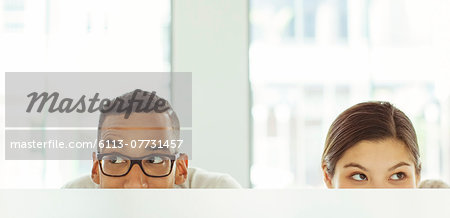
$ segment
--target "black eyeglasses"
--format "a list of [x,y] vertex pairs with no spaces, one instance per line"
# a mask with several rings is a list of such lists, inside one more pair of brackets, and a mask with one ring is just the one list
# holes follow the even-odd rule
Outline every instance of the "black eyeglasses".
[[179,154],[151,154],[146,156],[140,157],[132,157],[115,152],[111,153],[105,153],[97,154],[97,158],[99,162],[100,168],[103,174],[108,176],[115,177],[121,177],[127,175],[133,166],[134,164],[138,164],[145,175],[151,177],[165,177],[171,174],[174,163],[174,161],[178,158]]

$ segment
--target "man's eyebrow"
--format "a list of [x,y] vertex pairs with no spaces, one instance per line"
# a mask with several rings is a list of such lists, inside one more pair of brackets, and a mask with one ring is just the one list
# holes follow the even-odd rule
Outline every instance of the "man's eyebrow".
[[388,169],[388,171],[392,171],[396,169],[397,168],[401,167],[402,166],[411,166],[411,165],[405,162],[401,162]]
[[170,130],[175,128],[169,127],[128,127],[115,126],[111,127],[99,127],[100,130]]
[[145,148],[147,149],[145,150],[154,151],[170,151],[170,149],[166,147],[161,147],[163,148],[159,147],[155,147],[149,146]]
[[[123,139],[121,139],[118,137],[110,136],[108,136],[101,139],[102,141],[103,139],[103,143],[116,143],[118,146],[120,142],[118,141],[123,141]],[[106,142],[109,141],[111,142]]]
[[344,167],[344,168],[353,167],[359,168],[364,171],[368,172],[369,170],[359,164],[355,163],[348,163],[350,164],[346,164]]
[[107,137],[103,137],[103,140],[118,140],[114,137],[110,136],[105,136]]

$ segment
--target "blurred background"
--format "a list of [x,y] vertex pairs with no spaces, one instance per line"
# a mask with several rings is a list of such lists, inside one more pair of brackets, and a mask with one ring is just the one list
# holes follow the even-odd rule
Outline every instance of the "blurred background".
[[251,182],[256,187],[276,187],[295,186],[323,187],[320,165],[325,136],[331,123],[340,112],[357,103],[370,100],[390,101],[409,116],[417,131],[423,164],[422,178],[450,178],[450,143],[449,139],[450,67],[450,2],[437,0],[428,1],[418,0],[289,0],[272,1],[267,0],[250,0],[251,41],[250,48],[250,78],[253,94],[252,118],[253,136],[253,161],[251,171]]
[[[170,1],[157,1],[135,0],[128,1],[110,0],[82,0],[78,1],[64,0],[0,0],[0,72],[7,72],[160,72],[170,72]],[[60,160],[26,161],[4,160],[4,131],[2,131],[2,144],[0,166],[0,170],[4,179],[0,180],[0,188],[59,188],[68,181],[82,175],[90,173],[92,161],[73,160],[75,161]],[[2,76],[2,109],[4,112],[4,76]],[[4,116],[2,112],[2,122],[5,123]],[[82,83],[79,89],[83,89]]]
[[[136,0],[0,0],[0,72],[84,71],[101,72],[193,72],[193,159],[190,165],[213,171],[229,173],[245,187],[264,188],[307,187],[323,187],[320,162],[326,132],[334,118],[345,109],[359,102],[371,100],[390,101],[410,117],[418,134],[423,164],[422,179],[441,179],[450,183],[450,12],[450,0],[234,0],[224,1],[186,0],[158,1]],[[69,180],[90,172],[91,161],[7,161],[0,159],[0,170],[4,179],[0,179],[0,188],[58,188]],[[4,87],[1,102],[4,111]],[[0,149],[0,154],[4,157],[4,149]]]

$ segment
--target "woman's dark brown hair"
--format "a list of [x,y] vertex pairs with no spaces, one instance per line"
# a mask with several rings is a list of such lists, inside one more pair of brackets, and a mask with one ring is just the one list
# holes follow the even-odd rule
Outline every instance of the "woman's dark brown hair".
[[401,111],[388,102],[364,102],[353,106],[341,113],[331,125],[326,138],[325,146],[322,158],[322,166],[326,166],[326,171],[331,178],[334,174],[335,166],[338,161],[347,150],[359,142],[364,140],[375,141],[392,138],[402,141],[407,147],[415,164],[416,171],[420,176],[421,167],[419,149],[416,134],[412,124],[408,117]]

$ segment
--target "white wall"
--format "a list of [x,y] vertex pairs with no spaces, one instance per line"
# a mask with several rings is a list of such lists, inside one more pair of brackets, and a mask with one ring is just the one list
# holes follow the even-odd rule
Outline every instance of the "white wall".
[[172,72],[192,72],[193,92],[193,159],[189,165],[213,171],[229,173],[245,187],[249,187],[249,106],[248,51],[248,1],[240,0],[213,1],[209,0],[172,0],[173,11],[172,16]]

